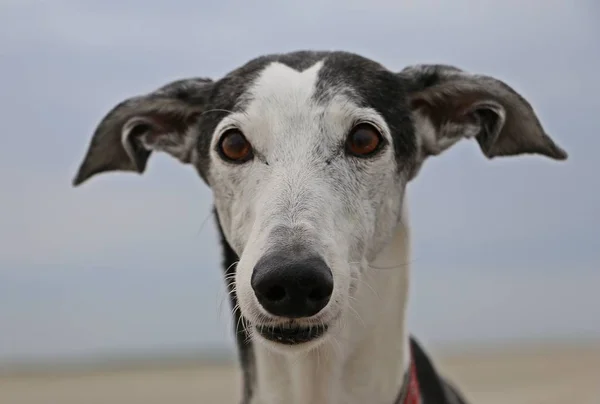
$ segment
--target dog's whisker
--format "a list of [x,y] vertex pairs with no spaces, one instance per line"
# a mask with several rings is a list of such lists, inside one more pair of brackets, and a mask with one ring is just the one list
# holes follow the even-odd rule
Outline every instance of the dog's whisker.
[[357,281],[359,285],[365,285],[373,294],[379,301],[380,299],[380,298],[379,294],[368,281],[369,280],[364,277],[358,277],[354,280]]
[[356,298],[352,296],[349,296],[348,308],[356,317],[360,322],[362,324],[363,328],[366,328],[366,325],[362,318],[356,309],[352,306],[352,302],[356,302]]
[[[383,271],[388,270],[392,270],[406,268],[415,263],[418,260],[415,258],[408,261],[396,265],[385,267],[376,266],[372,264],[367,264],[368,268],[371,269],[381,270]],[[349,265],[354,265],[361,264],[361,262],[356,261],[354,262],[348,262]]]
[[211,210],[201,223],[201,224],[198,230],[197,235],[198,236],[201,234],[209,220],[213,215],[213,211]]

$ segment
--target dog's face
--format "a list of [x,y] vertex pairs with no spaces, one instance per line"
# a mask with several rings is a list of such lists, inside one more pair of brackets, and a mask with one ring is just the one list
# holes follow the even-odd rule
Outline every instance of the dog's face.
[[278,347],[303,344],[308,347],[322,340],[349,308],[349,303],[370,261],[389,243],[399,223],[405,185],[414,178],[426,157],[436,155],[463,138],[475,137],[486,157],[535,153],[562,160],[567,155],[545,134],[530,105],[507,85],[490,77],[470,75],[450,66],[413,66],[396,73],[357,55],[339,52],[298,52],[292,54],[265,56],[252,61],[219,80],[194,79],[175,81],[149,94],[129,99],[116,106],[100,123],[74,184],[78,184],[100,172],[120,170],[143,172],[152,151],[164,151],[194,166],[213,191],[218,220],[228,243],[239,258],[233,280],[240,311],[258,339]]

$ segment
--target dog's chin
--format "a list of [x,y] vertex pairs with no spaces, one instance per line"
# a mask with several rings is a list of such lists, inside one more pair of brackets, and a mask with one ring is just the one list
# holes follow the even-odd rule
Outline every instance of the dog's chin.
[[324,338],[329,328],[328,324],[310,325],[306,325],[294,323],[283,323],[275,325],[259,325],[255,326],[256,334],[265,341],[283,347],[301,347],[309,345],[313,345]]

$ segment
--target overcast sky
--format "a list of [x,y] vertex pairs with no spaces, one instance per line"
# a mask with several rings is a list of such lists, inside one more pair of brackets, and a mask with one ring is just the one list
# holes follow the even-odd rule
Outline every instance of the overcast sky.
[[166,156],[154,155],[145,176],[130,174],[100,176],[76,190],[69,185],[97,122],[109,109],[124,98],[153,89],[173,79],[189,76],[219,77],[257,55],[301,49],[348,50],[366,55],[397,71],[413,63],[441,62],[504,79],[532,103],[549,134],[571,155],[566,163],[535,156],[486,161],[475,142],[465,142],[427,164],[409,190],[414,253],[410,325],[420,338],[431,343],[474,340],[600,336],[600,188],[598,154],[600,147],[600,79],[600,7],[593,1],[402,1],[307,0],[295,2],[263,1],[64,1],[0,0],[0,125],[0,360],[84,355],[118,351],[187,347],[231,346],[227,308],[219,267],[219,251],[210,211],[211,193],[192,170]]

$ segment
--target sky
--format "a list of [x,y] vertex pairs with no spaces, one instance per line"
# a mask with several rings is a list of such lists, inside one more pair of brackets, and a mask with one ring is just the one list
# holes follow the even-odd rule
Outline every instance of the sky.
[[211,193],[192,169],[167,156],[154,155],[144,176],[129,174],[100,175],[76,190],[70,185],[96,124],[109,109],[125,98],[154,89],[174,79],[195,76],[220,77],[254,57],[267,53],[308,49],[353,51],[397,70],[414,63],[444,63],[502,79],[529,99],[547,131],[570,155],[565,163],[533,156],[486,160],[475,142],[462,142],[440,157],[430,160],[407,190],[413,238],[412,280],[409,322],[412,332],[427,343],[526,340],[600,337],[600,184],[597,154],[600,149],[600,79],[600,7],[595,1],[402,1],[306,0],[299,2],[253,1],[210,1],[102,0],[0,0],[0,123],[0,362],[73,358],[108,353],[233,347],[226,299],[219,265],[220,253],[211,212]]

